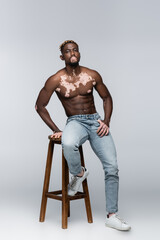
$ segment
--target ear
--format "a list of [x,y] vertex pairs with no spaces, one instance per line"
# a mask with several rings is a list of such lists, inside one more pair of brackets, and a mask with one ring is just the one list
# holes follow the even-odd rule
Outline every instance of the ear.
[[60,59],[63,60],[64,60],[64,59],[63,55],[60,55]]

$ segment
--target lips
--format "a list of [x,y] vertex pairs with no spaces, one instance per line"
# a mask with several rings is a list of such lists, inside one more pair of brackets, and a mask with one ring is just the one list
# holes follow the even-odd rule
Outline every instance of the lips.
[[70,58],[71,62],[77,61],[77,58],[74,56]]

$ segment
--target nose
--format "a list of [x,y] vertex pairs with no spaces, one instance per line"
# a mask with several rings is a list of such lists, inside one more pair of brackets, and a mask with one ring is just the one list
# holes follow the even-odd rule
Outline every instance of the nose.
[[71,56],[74,56],[75,54],[74,50],[71,50]]

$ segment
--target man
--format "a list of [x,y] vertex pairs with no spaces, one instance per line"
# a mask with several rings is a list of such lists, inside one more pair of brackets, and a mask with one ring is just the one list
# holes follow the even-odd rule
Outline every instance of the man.
[[[79,147],[81,145],[88,139],[93,150],[100,160],[104,169],[105,179],[106,209],[107,214],[105,222],[106,226],[121,230],[129,230],[131,227],[119,217],[117,213],[118,209],[118,190],[119,182],[118,169],[115,146],[110,132],[109,127],[112,111],[112,98],[106,86],[105,86],[99,73],[90,69],[79,65],[80,55],[78,44],[72,40],[68,40],[63,43],[60,46],[61,55],[60,56],[61,60],[65,61],[65,67],[49,78],[40,92],[35,107],[38,113],[44,121],[50,128],[53,132],[52,137],[57,138],[62,137],[62,146],[64,153],[64,155],[67,161],[70,173],[73,174],[72,179],[68,186],[68,194],[72,196],[76,194],[83,180],[87,177],[89,173],[87,169],[81,166]],[[46,108],[51,96],[55,91],[65,110],[65,111],[68,118],[63,133],[52,120]],[[95,89],[99,94],[103,101],[104,113],[104,119],[103,121],[96,111],[93,95],[93,89]]]

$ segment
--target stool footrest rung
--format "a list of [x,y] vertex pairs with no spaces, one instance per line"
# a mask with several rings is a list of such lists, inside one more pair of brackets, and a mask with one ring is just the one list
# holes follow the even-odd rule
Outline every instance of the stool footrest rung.
[[78,192],[73,196],[68,196],[68,199],[71,200],[75,200],[85,198],[87,197],[85,193],[83,192]]
[[59,196],[59,194],[62,194],[62,190],[57,191],[47,192],[45,195],[46,197],[58,200],[61,200],[62,202],[62,196]]
[[[55,191],[47,192],[45,195],[46,197],[58,200],[61,200],[62,202],[62,190],[59,190]],[[85,198],[87,197],[85,193],[83,192],[78,192],[73,196],[71,196],[67,195],[68,200],[75,200]]]

